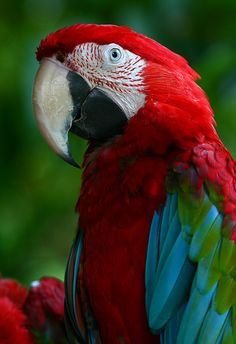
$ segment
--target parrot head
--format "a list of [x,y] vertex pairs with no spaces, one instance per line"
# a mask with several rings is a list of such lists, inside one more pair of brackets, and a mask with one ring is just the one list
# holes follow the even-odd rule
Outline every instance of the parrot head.
[[51,148],[65,160],[73,165],[77,165],[69,152],[68,133],[70,131],[90,141],[101,143],[123,134],[134,118],[140,113],[144,114],[145,121],[157,120],[159,129],[165,124],[166,128],[172,127],[179,132],[185,123],[186,131],[194,130],[195,124],[203,128],[206,124],[212,126],[213,118],[211,109],[205,94],[195,82],[199,77],[195,71],[190,68],[186,60],[155,41],[133,31],[129,28],[111,25],[78,24],[51,33],[41,42],[37,52],[37,59],[41,63],[35,79],[33,94],[33,104],[39,129]]

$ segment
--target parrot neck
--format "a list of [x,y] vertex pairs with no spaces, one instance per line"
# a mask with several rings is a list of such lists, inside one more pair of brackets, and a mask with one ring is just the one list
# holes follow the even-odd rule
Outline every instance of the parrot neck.
[[[167,104],[162,104],[151,101],[133,117],[130,120],[123,134],[115,137],[111,140],[99,145],[90,142],[83,164],[84,168],[80,198],[76,209],[80,214],[80,223],[82,228],[91,228],[103,218],[105,210],[115,208],[106,215],[107,220],[117,211],[117,222],[128,222],[133,216],[124,219],[119,215],[124,212],[122,206],[126,203],[126,213],[142,213],[140,195],[147,201],[150,219],[155,208],[164,204],[166,195],[166,187],[165,182],[169,171],[178,162],[189,162],[194,148],[202,143],[220,142],[212,123],[199,116],[194,120],[183,110]],[[117,210],[117,203],[122,208]],[[117,200],[113,205],[112,200]],[[92,211],[88,214],[87,209]]]
[[203,108],[201,113],[196,113],[199,108],[195,109],[192,105],[192,112],[188,112],[190,105],[180,108],[169,104],[159,103],[151,99],[146,102],[146,106],[140,110],[135,116],[131,118],[123,134],[115,137],[103,143],[98,144],[94,142],[90,142],[84,161],[84,168],[90,161],[110,161],[122,159],[126,161],[133,161],[141,157],[156,156],[164,159],[170,163],[179,158],[183,154],[190,153],[195,146],[202,143],[221,142],[214,128],[212,113],[209,114],[209,109]]

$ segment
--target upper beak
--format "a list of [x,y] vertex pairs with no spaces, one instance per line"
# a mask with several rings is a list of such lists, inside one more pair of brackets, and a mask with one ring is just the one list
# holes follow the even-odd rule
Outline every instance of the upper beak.
[[43,59],[37,72],[33,89],[33,106],[39,128],[43,136],[51,148],[66,161],[74,166],[78,167],[77,163],[75,162],[70,153],[68,142],[68,132],[72,125],[73,120],[76,116],[76,108],[70,90],[71,74],[75,74],[75,78],[78,78],[77,83],[79,97],[81,101],[85,98],[90,89],[89,85],[85,81],[84,79],[77,74],[70,71],[55,61],[50,59]]
[[92,89],[85,79],[77,73],[71,71],[55,60],[46,58],[41,61],[39,69],[36,76],[33,91],[33,106],[39,128],[43,136],[51,148],[66,161],[75,166],[78,166],[72,157],[70,153],[68,141],[68,134],[69,130],[84,138],[102,141],[106,139],[122,132],[123,128],[127,121],[127,117],[121,108],[110,98],[102,91],[95,87]]

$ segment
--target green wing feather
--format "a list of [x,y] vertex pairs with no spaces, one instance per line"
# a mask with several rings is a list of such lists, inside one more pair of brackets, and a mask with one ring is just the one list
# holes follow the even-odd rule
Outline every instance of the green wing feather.
[[[146,291],[148,298],[146,306],[149,325],[153,332],[160,332],[162,344],[197,344],[236,343],[236,245],[229,237],[229,227],[234,225],[228,221],[226,231],[224,217],[215,203],[216,195],[214,195],[214,204],[211,196],[212,190],[208,189],[208,185],[199,183],[199,178],[193,167],[188,169],[180,168],[173,173],[167,181],[171,181],[165,207],[156,215],[150,231],[151,242],[148,247],[146,266]],[[155,269],[147,269],[150,264],[155,265]],[[152,241],[156,230],[156,243]],[[157,258],[153,264],[153,256]]]

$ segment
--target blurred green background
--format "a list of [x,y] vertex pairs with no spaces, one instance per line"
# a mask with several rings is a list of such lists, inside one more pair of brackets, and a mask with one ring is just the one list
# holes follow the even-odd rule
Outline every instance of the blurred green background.
[[[63,278],[66,261],[76,228],[77,219],[74,208],[79,193],[80,171],[66,164],[51,152],[41,137],[36,126],[32,111],[31,100],[32,85],[37,66],[35,59],[35,51],[40,41],[46,34],[64,26],[79,22],[110,23],[130,26],[140,32],[152,37],[189,60],[190,64],[200,73],[203,79],[200,83],[207,93],[215,112],[220,136],[235,158],[236,149],[236,0],[198,0],[194,1],[184,0],[121,0],[117,1],[99,0],[40,0],[2,1],[0,7],[0,36],[1,40],[0,67],[0,105],[1,109],[0,140],[1,163],[0,174],[0,270],[3,275],[14,277],[25,283],[37,279],[43,275],[52,275]],[[74,151],[77,157],[77,161],[81,161],[85,143],[72,137]]]

